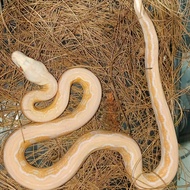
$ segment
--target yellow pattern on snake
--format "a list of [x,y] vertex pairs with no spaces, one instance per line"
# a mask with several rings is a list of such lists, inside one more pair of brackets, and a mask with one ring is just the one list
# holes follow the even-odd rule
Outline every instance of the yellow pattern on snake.
[[[159,164],[156,169],[149,173],[143,172],[142,165],[142,155],[139,146],[131,137],[124,134],[101,131],[94,131],[86,134],[79,138],[76,142],[60,161],[48,168],[36,168],[30,165],[25,159],[24,152],[27,147],[34,143],[67,134],[81,127],[90,120],[98,109],[101,98],[102,89],[99,81],[93,73],[85,69],[77,68],[66,71],[62,76],[58,84],[54,78],[47,70],[45,66],[40,62],[34,60],[17,51],[12,54],[12,59],[15,64],[21,68],[26,78],[32,82],[42,86],[42,90],[32,91],[25,95],[22,102],[22,110],[27,117],[36,123],[27,125],[13,133],[6,142],[4,149],[4,160],[5,166],[9,174],[21,185],[30,189],[39,190],[46,190],[55,188],[63,184],[73,177],[87,157],[93,152],[100,149],[109,149],[117,151],[122,155],[123,160],[126,171],[131,176],[130,180],[138,189],[151,189],[155,188],[162,189],[172,181],[176,174],[178,167],[178,145],[171,115],[165,98],[160,79],[158,64],[158,40],[156,32],[152,22],[145,11],[141,0],[134,0],[135,11],[143,30],[145,42],[145,67],[150,69],[146,69],[147,80],[151,98],[152,105],[155,115],[159,131],[161,143],[161,159]],[[83,97],[79,105],[73,113],[65,117],[56,119],[64,110],[67,106],[70,92],[70,88],[73,82],[77,82],[81,84],[84,90]],[[55,96],[53,103],[48,107],[41,110],[34,107],[34,102],[47,100]],[[23,142],[23,135],[25,139]]]

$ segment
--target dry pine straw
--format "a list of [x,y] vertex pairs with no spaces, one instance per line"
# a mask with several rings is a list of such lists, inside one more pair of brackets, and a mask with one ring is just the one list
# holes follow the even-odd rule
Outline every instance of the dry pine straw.
[[[55,1],[31,0],[7,0],[1,13],[0,22],[0,74],[1,130],[6,130],[1,134],[0,183],[1,189],[25,189],[18,184],[8,176],[3,164],[3,146],[10,133],[30,122],[22,114],[19,103],[26,92],[38,87],[25,80],[22,74],[11,61],[10,56],[13,51],[18,50],[23,52],[35,59],[42,61],[57,80],[65,70],[77,66],[88,68],[100,79],[103,90],[103,96],[100,107],[93,119],[85,126],[69,135],[46,142],[42,142],[27,149],[27,160],[36,167],[46,167],[58,161],[75,141],[80,136],[88,131],[100,129],[130,133],[142,149],[144,170],[149,171],[156,167],[160,158],[160,145],[158,131],[151,105],[145,76],[144,59],[144,41],[141,28],[134,12],[132,0],[59,0]],[[174,59],[181,60],[177,53],[177,48],[187,53],[188,49],[181,36],[185,32],[185,24],[184,13],[188,14],[187,8],[180,12],[178,0],[162,0],[156,1],[144,0],[143,2],[156,27],[159,39],[159,63],[164,91],[174,119],[177,126],[181,109],[178,104],[178,97],[186,92],[178,90],[179,75],[181,67],[180,63],[174,70]],[[107,190],[115,189],[122,190],[136,188],[128,182],[129,177],[124,169],[121,156],[117,152],[102,150],[91,154],[74,177],[58,189],[67,189],[94,190],[98,189]],[[82,93],[80,86],[72,85],[70,104],[64,114],[71,112],[80,100]],[[175,184],[174,180],[166,189],[174,189]],[[52,101],[44,103],[39,103],[39,107],[47,105]]]

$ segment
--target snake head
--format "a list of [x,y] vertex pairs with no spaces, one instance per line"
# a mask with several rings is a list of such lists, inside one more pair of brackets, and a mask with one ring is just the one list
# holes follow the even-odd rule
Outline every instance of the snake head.
[[31,58],[27,56],[21,52],[20,51],[16,51],[12,53],[12,60],[19,68],[23,73],[25,76],[29,81],[39,85],[43,85],[46,84],[48,79],[47,78],[49,72],[47,70],[44,64]]

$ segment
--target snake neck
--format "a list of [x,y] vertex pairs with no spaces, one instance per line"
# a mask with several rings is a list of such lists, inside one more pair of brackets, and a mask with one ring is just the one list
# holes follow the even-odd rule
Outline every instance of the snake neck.
[[[50,73],[46,73],[46,77],[44,77],[43,85],[39,85],[42,87],[38,90],[35,90],[27,93],[23,98],[21,104],[22,109],[25,116],[29,119],[36,122],[42,122],[47,121],[46,116],[45,116],[49,109],[53,106],[52,104],[44,108],[40,109],[36,107],[36,103],[42,102],[43,101],[47,101],[51,99],[56,95],[58,87],[57,81],[55,79]],[[35,113],[40,113],[40,115],[39,115]],[[51,118],[47,118],[50,120],[51,120]]]

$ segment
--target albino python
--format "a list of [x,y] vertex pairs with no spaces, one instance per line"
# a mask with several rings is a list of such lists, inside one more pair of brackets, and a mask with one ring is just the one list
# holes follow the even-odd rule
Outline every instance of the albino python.
[[[25,95],[22,102],[22,109],[27,117],[36,123],[27,125],[20,129],[15,131],[8,139],[4,147],[4,160],[5,166],[9,174],[20,184],[30,189],[46,190],[55,188],[63,184],[73,177],[87,157],[93,152],[100,149],[109,149],[118,151],[122,156],[126,172],[131,175],[130,182],[140,189],[154,189],[152,188],[162,189],[171,182],[176,174],[178,167],[178,145],[171,115],[165,98],[160,79],[158,64],[158,41],[156,32],[152,22],[145,11],[142,4],[142,0],[134,0],[134,7],[143,31],[145,40],[145,63],[148,86],[150,92],[151,100],[159,130],[161,145],[161,159],[159,164],[155,170],[149,173],[145,173],[142,168],[142,155],[139,146],[130,136],[123,134],[104,131],[93,131],[82,136],[77,141],[65,155],[62,159],[52,166],[47,168],[36,168],[27,163],[24,153],[27,147],[34,143],[67,134],[79,128],[89,121],[93,116],[98,108],[101,98],[101,87],[99,81],[90,71],[81,68],[77,68],[66,71],[62,76],[58,84],[54,78],[47,70],[45,66],[40,62],[34,60],[17,51],[12,54],[12,61],[21,69],[28,80],[42,86],[42,90],[32,91]],[[76,110],[69,115],[56,119],[63,111],[66,107],[69,99],[70,87],[75,81],[82,85],[84,91],[82,100]],[[47,100],[55,96],[53,103],[48,107],[41,110],[33,106],[37,102]]]

